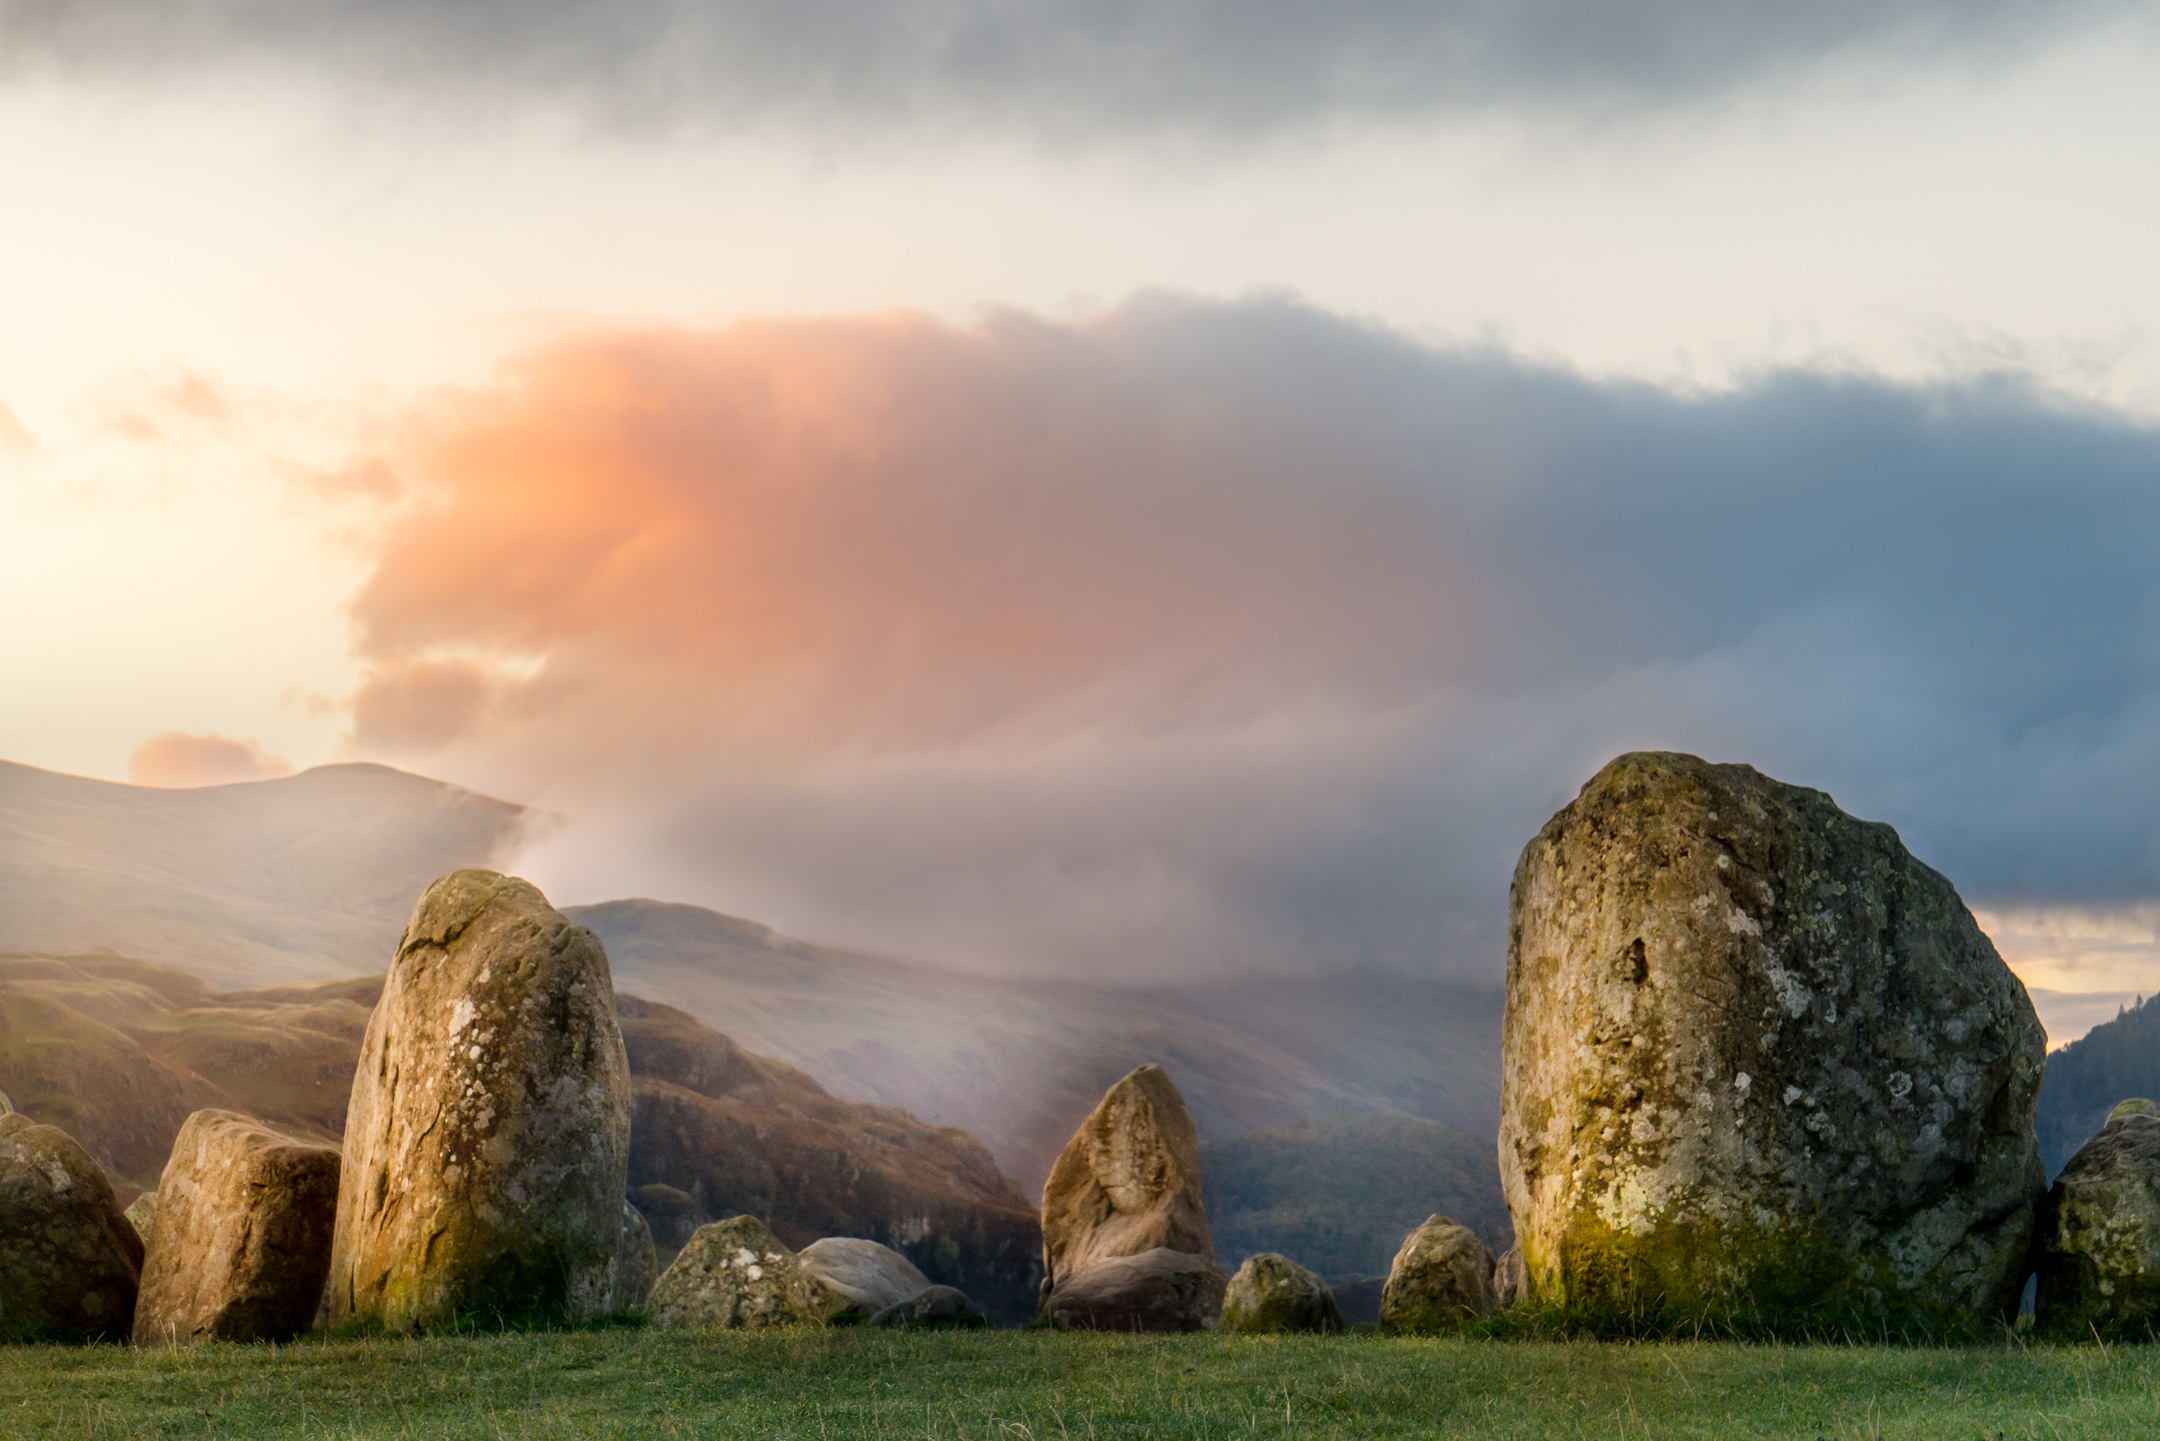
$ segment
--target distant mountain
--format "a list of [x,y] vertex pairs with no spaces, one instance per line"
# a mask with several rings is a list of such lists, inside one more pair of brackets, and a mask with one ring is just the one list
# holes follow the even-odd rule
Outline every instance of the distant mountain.
[[354,764],[318,767],[284,779],[187,790],[166,790],[109,783],[0,761],[0,949],[68,954],[104,949],[183,969],[213,986],[245,988],[379,972],[386,965],[418,894],[437,876],[463,866],[490,865],[517,840],[528,814],[524,808],[383,766]]
[[1488,1137],[1497,1133],[1501,989],[1366,973],[1320,979],[1255,977],[1214,984],[1151,989],[998,979],[907,965],[809,945],[750,922],[689,906],[633,899],[568,910],[605,941],[619,985],[678,1004],[754,1049],[818,1075],[841,1093],[900,1106],[935,1124],[963,1127],[987,1143],[1003,1168],[1035,1192],[1071,1133],[1113,1081],[1146,1060],[1164,1063],[1188,1099],[1203,1140],[1379,1110],[1415,1115]]
[[1227,1269],[1264,1250],[1286,1255],[1340,1287],[1385,1276],[1404,1238],[1431,1215],[1440,1212],[1477,1233],[1496,1255],[1513,1243],[1512,1223],[1500,1187],[1494,1140],[1411,1117],[1379,1114],[1256,1133],[1202,1146],[1203,1194],[1219,1256]]
[[2137,1097],[2160,1099],[2160,996],[2120,1011],[2117,1018],[2094,1027],[2083,1037],[2048,1055],[2036,1120],[2042,1156],[2051,1178],[2060,1171],[2085,1140],[2099,1130],[2112,1108],[2123,1099]]

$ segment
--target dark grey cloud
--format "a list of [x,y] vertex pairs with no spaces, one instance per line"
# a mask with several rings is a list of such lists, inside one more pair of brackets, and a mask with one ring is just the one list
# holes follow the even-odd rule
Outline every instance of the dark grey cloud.
[[[1363,965],[1488,974],[1499,965],[1507,881],[1520,846],[1602,763],[1626,749],[1683,749],[1828,790],[1852,813],[1889,823],[1977,903],[2117,904],[2160,898],[2160,433],[2066,405],[2013,376],[1931,386],[1791,372],[1708,397],[1596,381],[1485,350],[1438,350],[1291,304],[1190,305],[1162,300],[1073,327],[1007,316],[968,331],[886,318],[588,336],[525,359],[501,385],[432,402],[435,449],[407,467],[429,502],[393,535],[358,612],[374,677],[359,709],[362,748],[578,815],[532,862],[572,899],[639,893],[707,903],[827,941],[979,965],[1116,974]],[[537,671],[490,677],[429,664],[439,647],[545,656]]]
[[996,123],[1067,135],[1169,128],[1240,133],[1333,118],[1404,117],[1490,106],[1622,107],[1695,98],[1828,61],[1875,58],[1899,62],[1997,58],[2067,30],[2139,8],[2133,0],[1599,0],[699,0],[166,0],[0,0],[0,62],[12,69],[154,70],[262,61],[463,105],[515,98],[567,101],[612,123],[877,122]]

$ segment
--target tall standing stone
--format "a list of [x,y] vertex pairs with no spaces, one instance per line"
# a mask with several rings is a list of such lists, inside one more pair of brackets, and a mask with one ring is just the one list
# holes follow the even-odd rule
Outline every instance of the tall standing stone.
[[1500,1162],[1531,1298],[1589,1315],[1726,1312],[1803,1322],[1852,1316],[1976,1323],[2015,1313],[2043,1175],[2032,1126],[2046,1040],[2028,998],[1946,880],[1910,856],[1890,826],[1852,819],[1823,794],[1682,754],[1636,753],[1612,761],[1524,849],[1511,890]]
[[348,1115],[333,1254],[321,1314],[328,1325],[359,1319],[399,1330],[530,1317],[590,1318],[612,1308],[622,1250],[630,1115],[630,1083],[605,951],[593,933],[566,920],[526,881],[465,869],[434,882],[416,905],[363,1043]]
[[1214,1326],[1227,1282],[1218,1265],[1202,1198],[1197,1134],[1182,1097],[1161,1065],[1141,1065],[1113,1086],[1061,1153],[1044,1188],[1042,1222],[1044,1245],[1043,1314],[1058,1324],[1102,1329],[1193,1330]]
[[249,1118],[225,1111],[198,1110],[184,1123],[160,1181],[133,1328],[135,1344],[284,1340],[305,1331],[315,1319],[329,1263],[338,1191],[339,1155],[335,1149],[293,1141]]
[[137,1294],[143,1247],[100,1167],[66,1132],[13,1112],[0,1114],[0,1342],[43,1340],[127,1340]]

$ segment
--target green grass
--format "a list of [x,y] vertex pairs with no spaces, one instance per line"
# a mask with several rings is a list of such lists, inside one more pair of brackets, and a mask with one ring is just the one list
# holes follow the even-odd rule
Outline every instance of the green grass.
[[0,1435],[17,1438],[256,1437],[715,1437],[1228,1438],[1440,1436],[1474,1438],[2059,1438],[2160,1436],[2160,1347],[1922,1349],[1693,1343],[1532,1343],[1453,1339],[1130,1337],[1028,1332],[897,1334],[861,1330],[694,1333],[620,1329],[416,1340],[370,1339],[165,1350],[27,1347],[0,1350]]

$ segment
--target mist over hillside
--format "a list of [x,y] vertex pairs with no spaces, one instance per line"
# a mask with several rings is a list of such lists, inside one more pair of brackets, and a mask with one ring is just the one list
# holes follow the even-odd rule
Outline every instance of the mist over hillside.
[[197,789],[158,789],[103,782],[0,761],[0,949],[63,954],[103,949],[183,969],[213,987],[237,989],[359,975],[384,970],[417,896],[433,878],[459,867],[492,864],[520,837],[528,813],[525,808],[392,768],[369,764],[324,765],[287,778]]

